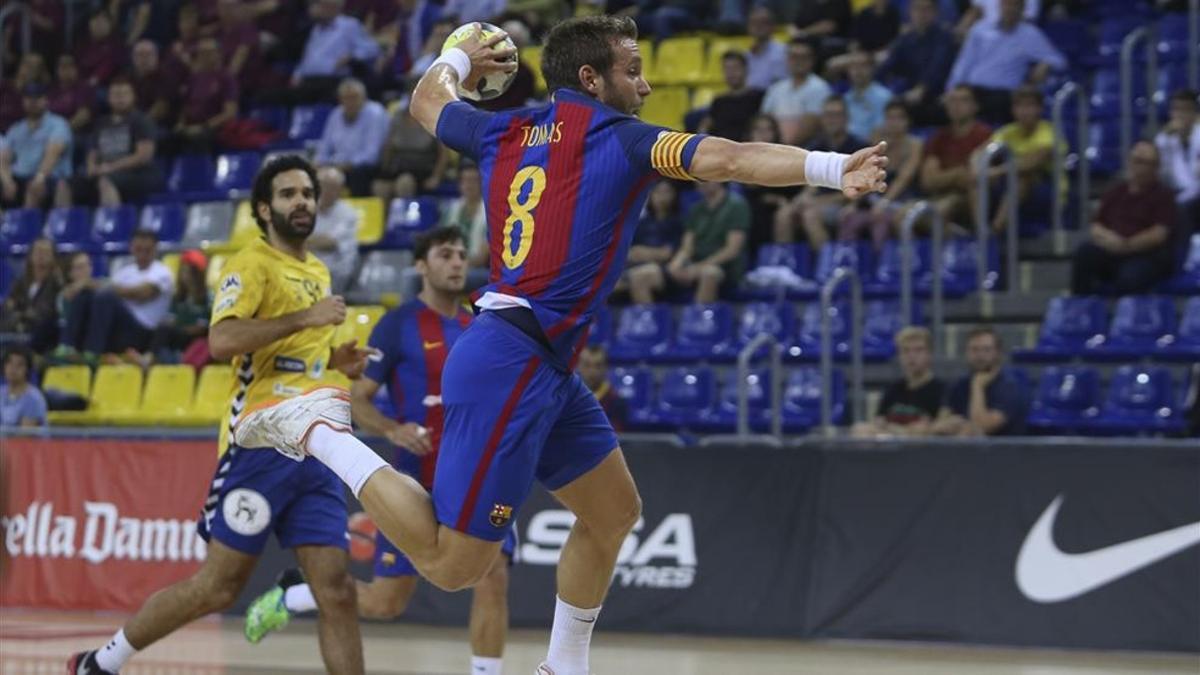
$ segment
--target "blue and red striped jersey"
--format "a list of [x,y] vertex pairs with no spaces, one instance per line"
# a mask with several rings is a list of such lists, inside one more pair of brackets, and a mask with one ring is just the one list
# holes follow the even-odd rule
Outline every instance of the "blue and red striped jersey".
[[561,367],[570,369],[584,341],[594,309],[603,304],[620,276],[635,229],[652,184],[660,176],[689,180],[688,167],[702,136],[677,132],[639,121],[574,90],[559,89],[548,104],[493,113],[481,111],[462,101],[446,105],[437,124],[438,139],[478,163],[482,176],[490,250],[490,283],[480,290],[475,303],[483,307],[518,304],[530,307],[550,342]]
[[412,422],[428,428],[433,452],[421,457],[401,448],[396,457],[397,468],[414,476],[427,488],[431,488],[443,427],[443,408],[441,400],[441,381],[443,366],[450,349],[470,321],[472,315],[463,306],[454,318],[448,318],[431,309],[417,298],[385,314],[374,328],[368,342],[383,354],[382,360],[369,362],[364,376],[386,386],[400,423]]

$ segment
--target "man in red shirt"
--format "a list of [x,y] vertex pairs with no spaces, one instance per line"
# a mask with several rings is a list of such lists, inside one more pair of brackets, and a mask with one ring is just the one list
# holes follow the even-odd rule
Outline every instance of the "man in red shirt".
[[978,106],[973,92],[970,87],[963,85],[952,89],[944,95],[944,104],[949,124],[935,132],[926,143],[920,175],[920,186],[946,221],[964,224],[971,222],[971,211],[976,183],[970,161],[974,152],[991,138],[992,132],[990,127],[977,120]]
[[1158,180],[1160,157],[1156,147],[1151,141],[1136,142],[1130,151],[1127,178],[1109,188],[1102,198],[1100,208],[1090,227],[1090,241],[1083,243],[1075,254],[1072,273],[1072,292],[1077,295],[1112,293],[1120,295],[1144,293],[1173,272],[1173,261],[1169,245],[1171,230],[1176,221],[1174,194]]

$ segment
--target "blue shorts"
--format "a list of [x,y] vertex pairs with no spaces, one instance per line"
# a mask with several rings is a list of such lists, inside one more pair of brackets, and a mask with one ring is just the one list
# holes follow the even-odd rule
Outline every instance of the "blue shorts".
[[198,534],[206,541],[214,540],[235,550],[250,555],[261,555],[269,535],[273,531],[281,547],[288,548],[305,545],[348,548],[347,520],[348,514],[343,485],[336,475],[317,460],[311,457],[299,462],[286,458],[273,449],[247,449],[230,446],[218,465],[198,526]]
[[444,427],[432,494],[437,519],[444,525],[488,541],[501,541],[531,488],[535,478],[553,492],[593,469],[618,447],[618,439],[600,404],[578,375],[552,367],[553,358],[546,348],[503,319],[485,311],[469,325],[451,348],[443,370],[442,390]]
[[[418,572],[407,557],[381,532],[376,532],[376,538],[374,576],[391,578],[409,576],[418,576]],[[512,564],[517,541],[515,526],[510,526],[502,544],[501,551],[508,559],[508,564]]]

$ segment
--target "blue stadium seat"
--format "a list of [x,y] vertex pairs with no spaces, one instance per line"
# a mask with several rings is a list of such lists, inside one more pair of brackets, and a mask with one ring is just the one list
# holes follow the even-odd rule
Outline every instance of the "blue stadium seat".
[[906,326],[921,323],[920,306],[914,302],[913,311],[914,316],[906,318],[902,314],[900,301],[895,299],[889,300],[872,300],[865,303],[864,310],[862,340],[863,338],[863,359],[869,361],[885,361],[895,356],[895,335]]
[[174,159],[167,180],[167,193],[163,195],[155,195],[151,201],[157,203],[168,201],[182,201],[186,202],[213,201],[227,198],[228,195],[214,188],[213,181],[215,170],[213,159],[206,155],[182,155]]
[[1183,13],[1171,13],[1161,16],[1157,26],[1157,48],[1159,63],[1166,63],[1186,62],[1188,54],[1188,41],[1189,37],[1188,24],[1188,15]]
[[1085,153],[1093,171],[1102,176],[1110,176],[1120,171],[1123,162],[1119,145],[1120,141],[1119,121],[1115,119],[1107,119],[1090,123],[1088,129],[1089,142]]
[[262,162],[262,156],[259,152],[248,151],[222,154],[217,159],[213,183],[214,189],[223,193],[229,198],[240,198],[248,195],[251,189],[254,178]]
[[327,119],[333,108],[331,104],[300,105],[293,109],[290,124],[287,131],[287,140],[293,144],[289,147],[302,147],[305,142],[319,139],[323,132]]
[[[960,296],[975,291],[978,287],[978,273],[976,256],[977,240],[973,237],[955,237],[945,240],[942,258],[944,289],[948,295]],[[985,288],[991,290],[999,287],[1000,277],[1000,252],[996,241],[994,237],[988,239],[986,263]],[[927,273],[920,278],[919,287],[922,291],[931,289],[932,273]]]
[[1037,344],[1033,349],[1018,349],[1013,352],[1013,360],[1028,362],[1045,362],[1071,359],[1084,354],[1087,344],[1103,339],[1107,322],[1107,312],[1103,299],[1096,297],[1058,297],[1050,300],[1045,313]]
[[828,242],[822,248],[818,255],[814,276],[818,283],[823,283],[831,277],[835,269],[842,267],[854,268],[863,281],[869,279],[874,270],[873,250],[868,242]]
[[733,337],[733,317],[731,308],[726,304],[693,304],[682,308],[674,341],[669,350],[657,356],[655,360],[671,362],[688,362],[707,359],[728,357],[730,351],[729,344]]
[[177,248],[183,238],[185,228],[186,214],[184,204],[177,202],[159,204],[149,204],[142,208],[138,228],[151,231],[157,234],[161,248]]
[[1144,21],[1144,17],[1134,14],[1116,16],[1108,15],[1101,20],[1098,32],[1098,46],[1094,63],[1104,65],[1116,65],[1119,60],[1122,42],[1128,34],[1142,25]]
[[[901,292],[902,269],[902,243],[896,239],[887,239],[880,250],[874,273],[864,281],[863,292],[866,297],[884,298],[897,297]],[[932,247],[931,242],[925,238],[913,241],[912,273],[914,291],[918,290],[916,280],[929,273]]]
[[[799,328],[794,340],[785,353],[789,360],[813,363],[820,361],[821,347],[821,323],[822,319],[821,304],[811,303],[805,307],[801,317]],[[845,359],[849,357],[851,332],[851,321],[850,305],[843,301],[830,306],[831,331],[835,359]]]
[[10,287],[17,276],[17,272],[10,263],[9,258],[5,257],[0,257],[0,298],[6,298]]
[[[795,329],[795,317],[793,305],[786,303],[752,302],[745,305],[739,318],[737,330],[734,339],[726,345],[715,349],[714,357],[723,360],[735,360],[742,348],[761,333],[771,334],[786,349]],[[758,355],[766,354],[765,350]]]
[[1041,25],[1042,31],[1053,44],[1073,63],[1080,62],[1085,56],[1089,56],[1095,53],[1096,47],[1091,35],[1091,29],[1087,22],[1076,19],[1065,19],[1048,21]]
[[624,309],[617,319],[609,355],[610,360],[617,363],[626,363],[647,360],[654,355],[664,353],[669,349],[672,332],[672,321],[670,307],[662,304],[633,305]]
[[412,248],[415,238],[420,234],[436,225],[440,216],[437,202],[430,198],[395,198],[390,205],[383,235],[374,248]]
[[612,321],[611,312],[606,304],[598,307],[591,320],[587,342],[591,345],[598,345],[603,347],[607,350],[612,338]]
[[1200,293],[1200,234],[1193,234],[1190,238],[1187,252],[1181,270],[1170,280],[1161,287],[1164,292],[1184,295],[1191,295]]
[[95,210],[93,218],[91,247],[95,250],[107,253],[125,253],[129,251],[130,240],[133,232],[137,228],[138,215],[136,207],[128,204],[114,207],[100,207]]
[[84,207],[67,207],[52,209],[47,216],[46,225],[46,235],[54,241],[59,252],[66,252],[80,250],[87,248],[91,235],[91,216],[88,209]]
[[41,209],[15,208],[4,211],[0,216],[0,251],[5,255],[22,255],[27,252],[31,243],[42,234],[43,224],[43,213]]
[[629,410],[630,421],[635,423],[639,420],[644,419],[652,408],[654,402],[653,395],[654,378],[650,370],[638,367],[628,368],[619,367],[612,370],[610,381],[615,393],[626,402]]
[[[783,399],[783,416],[784,430],[789,433],[801,433],[820,424],[821,414],[822,383],[819,369],[814,367],[803,367],[790,370],[784,386]],[[835,369],[832,374],[832,392],[831,409],[833,422],[838,425],[845,420],[847,396],[845,378],[841,371]]]
[[1160,360],[1190,363],[1200,362],[1200,294],[1190,298],[1186,303],[1182,318],[1176,331],[1159,339],[1155,356]]
[[257,106],[251,109],[248,114],[249,118],[260,122],[271,129],[281,132],[287,131],[289,124],[289,111],[286,106],[278,105],[266,105],[264,106]]
[[[111,270],[115,270],[114,266],[110,264],[110,258],[104,254],[98,253],[92,253],[90,257],[92,264],[92,277],[98,279],[103,279],[108,277]],[[113,261],[117,260],[114,256]]]
[[[1102,69],[1096,73],[1090,99],[1090,114],[1097,119],[1110,119],[1120,117],[1120,74],[1118,68]],[[1146,80],[1143,70],[1135,67],[1132,77],[1132,89],[1134,97],[1134,110],[1143,115],[1147,104],[1146,91]]]
[[774,284],[745,284],[743,293],[748,299],[770,300],[785,296],[791,298],[815,298],[819,289],[811,280],[812,264],[809,246],[801,244],[783,244],[769,243],[761,246],[757,253],[755,269],[777,267],[789,268],[800,280],[800,288],[787,288],[781,296],[779,286]]
[[703,411],[712,407],[716,400],[717,384],[715,375],[710,368],[699,366],[682,366],[668,371],[662,378],[657,402],[652,411],[647,414],[634,416],[641,426],[672,430],[695,423]]
[[1118,300],[1109,331],[1103,338],[1089,343],[1084,353],[1084,359],[1100,361],[1118,361],[1137,358],[1152,354],[1160,337],[1174,332],[1176,325],[1176,315],[1173,300],[1162,296],[1126,296]]
[[[693,426],[698,430],[713,433],[731,433],[737,430],[738,408],[738,378],[734,373],[720,390],[719,398],[713,406],[702,411]],[[770,409],[770,372],[766,369],[752,369],[746,375],[748,411],[748,420],[752,431],[764,432],[769,429]]]
[[1099,377],[1094,369],[1083,367],[1049,367],[1043,371],[1027,422],[1031,430],[1048,433],[1077,434],[1086,430],[1097,418],[1101,401]]
[[1181,431],[1186,424],[1180,411],[1169,371],[1161,367],[1148,368],[1126,365],[1117,369],[1111,380],[1107,397],[1098,416],[1089,426],[1091,430],[1114,435],[1169,433]]

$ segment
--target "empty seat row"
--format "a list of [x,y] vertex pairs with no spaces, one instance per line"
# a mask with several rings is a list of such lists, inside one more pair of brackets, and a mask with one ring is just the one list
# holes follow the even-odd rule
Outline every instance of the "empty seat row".
[[77,395],[89,401],[85,411],[50,411],[49,420],[52,425],[108,426],[113,425],[156,426],[213,426],[219,422],[229,403],[233,378],[232,368],[228,365],[215,364],[205,367],[198,377],[190,365],[156,365],[144,373],[140,367],[132,365],[106,365],[98,367],[93,378],[90,368],[85,365],[54,366],[47,369],[43,378],[42,388]]
[[1169,371],[1163,367],[1145,368],[1127,365],[1117,369],[1111,378],[1106,395],[1102,395],[1100,377],[1096,370],[1086,367],[1058,366],[1045,369],[1042,374],[1028,421],[1029,427],[1036,431],[1059,434],[1122,435],[1182,432],[1186,426],[1183,395],[1177,393]]
[[1053,362],[1080,358],[1091,361],[1119,361],[1149,357],[1158,360],[1188,362],[1200,361],[1200,295],[1187,299],[1181,322],[1177,317],[1174,299],[1163,296],[1127,296],[1118,300],[1109,323],[1105,301],[1096,297],[1061,297],[1052,299],[1047,309],[1036,347],[1026,350],[1015,350],[1014,360],[1032,362]]

